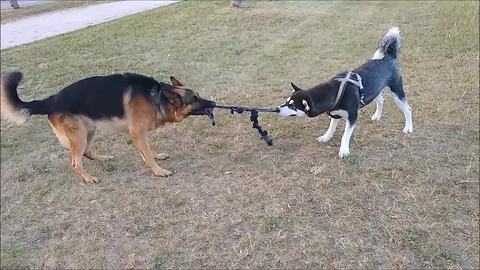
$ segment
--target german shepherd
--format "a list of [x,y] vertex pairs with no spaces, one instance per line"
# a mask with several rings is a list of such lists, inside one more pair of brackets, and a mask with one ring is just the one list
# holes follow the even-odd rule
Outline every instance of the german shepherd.
[[138,74],[128,73],[89,77],[78,81],[66,87],[56,94],[42,100],[36,100],[25,102],[19,99],[17,89],[23,74],[17,71],[1,74],[1,113],[6,119],[18,124],[24,122],[29,115],[48,115],[48,120],[54,132],[61,144],[70,149],[72,158],[71,163],[74,172],[80,176],[86,183],[94,183],[99,182],[97,178],[89,174],[83,169],[82,155],[91,160],[107,159],[113,157],[96,155],[92,146],[95,133],[97,128],[106,127],[110,130],[128,132],[134,142],[147,166],[151,168],[155,176],[170,176],[171,172],[160,167],[155,160],[169,158],[166,154],[155,155],[152,151],[147,140],[147,132],[154,130],[168,122],[180,122],[190,115],[211,115],[215,102],[201,98],[197,92],[187,88],[174,77],[170,77],[171,84],[159,82],[153,78]]

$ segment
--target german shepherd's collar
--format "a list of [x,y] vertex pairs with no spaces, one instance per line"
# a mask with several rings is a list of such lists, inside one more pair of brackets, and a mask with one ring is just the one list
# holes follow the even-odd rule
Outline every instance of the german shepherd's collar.
[[108,158],[96,156],[93,146],[93,138],[97,129],[106,126],[108,130],[127,131],[135,143],[143,159],[156,176],[169,176],[171,172],[158,166],[155,159],[164,159],[169,157],[165,154],[155,155],[150,148],[147,138],[147,132],[154,130],[168,122],[180,122],[190,115],[204,115],[213,109],[215,102],[201,98],[198,93],[185,87],[175,77],[170,77],[171,84],[159,82],[152,78],[138,74],[128,73],[89,77],[76,82],[66,87],[56,94],[45,99],[25,102],[18,98],[17,88],[23,76],[19,71],[2,74],[0,83],[1,105],[1,115],[12,122],[21,123],[30,115],[48,115],[48,119],[53,131],[63,145],[70,149],[72,156],[72,168],[86,182],[92,183],[98,181],[96,177],[91,176],[83,169],[82,156],[92,160]]
[[[304,116],[315,117],[323,113],[327,113],[332,117],[329,128],[325,134],[318,138],[318,142],[328,142],[333,136],[340,118],[346,120],[346,127],[342,139],[339,156],[344,157],[350,154],[349,144],[358,116],[358,110],[373,101],[377,103],[377,109],[371,120],[380,120],[382,113],[384,100],[381,93],[384,88],[389,88],[393,95],[395,102],[403,111],[405,118],[405,127],[403,131],[407,134],[413,132],[413,124],[411,110],[404,92],[401,72],[397,61],[397,57],[400,49],[400,33],[398,27],[391,27],[383,37],[372,59],[361,66],[351,71],[359,75],[357,82],[348,80],[344,81],[337,79],[349,77],[346,71],[323,83],[307,90],[303,90],[292,83],[293,93],[284,104],[279,106],[281,116]],[[339,90],[344,89],[337,102]]]

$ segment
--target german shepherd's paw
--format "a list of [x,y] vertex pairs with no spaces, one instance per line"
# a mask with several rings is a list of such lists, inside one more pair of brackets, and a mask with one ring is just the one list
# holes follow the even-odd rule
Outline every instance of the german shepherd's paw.
[[157,160],[165,160],[169,158],[169,155],[165,153],[160,153],[156,155],[155,158]]
[[172,175],[172,172],[171,172],[167,170],[162,168],[157,168],[159,169],[154,169],[153,172],[155,176],[164,177],[166,177]]
[[89,177],[83,177],[84,182],[88,184],[92,184],[99,183],[100,181],[97,177],[91,176],[87,176]]

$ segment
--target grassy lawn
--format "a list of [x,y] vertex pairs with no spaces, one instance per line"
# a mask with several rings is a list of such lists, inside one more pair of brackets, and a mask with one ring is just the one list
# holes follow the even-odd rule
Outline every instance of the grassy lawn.
[[64,0],[62,1],[57,1],[45,4],[29,6],[22,6],[22,3],[20,1],[20,9],[15,10],[11,9],[4,10],[0,12],[0,18],[2,23],[14,21],[28,16],[64,9],[95,4],[105,3],[110,1],[83,1],[85,0],[80,1],[70,0],[66,1]]
[[402,49],[399,60],[402,67],[406,92],[413,111],[415,130],[411,136],[402,133],[404,122],[401,111],[387,94],[383,121],[370,121],[376,105],[371,105],[362,111],[350,146],[355,158],[344,161],[337,157],[343,127],[327,145],[315,141],[329,127],[328,116],[311,119],[281,119],[271,114],[262,114],[260,121],[275,139],[273,147],[267,146],[251,128],[248,116],[217,112],[217,126],[213,128],[205,117],[192,117],[179,124],[166,126],[149,136],[155,151],[169,153],[171,158],[159,165],[176,173],[170,178],[157,178],[152,175],[127,137],[99,135],[96,140],[98,153],[115,155],[115,160],[107,164],[84,161],[85,170],[102,179],[102,183],[92,186],[83,185],[70,169],[70,155],[57,141],[44,117],[33,117],[20,127],[1,121],[1,267],[60,268],[297,268],[479,268],[479,91],[478,2],[325,2],[247,1],[240,11],[229,10],[225,2],[197,1],[176,4],[17,48],[1,51],[1,71],[17,68],[24,72],[25,80],[20,89],[20,97],[28,100],[53,94],[69,83],[89,75],[128,71],[145,73],[164,81],[173,75],[206,97],[219,102],[269,107],[280,104],[290,93],[290,80],[304,87],[312,86],[342,71],[355,67],[372,57],[378,41],[390,25],[398,25],[402,32]]

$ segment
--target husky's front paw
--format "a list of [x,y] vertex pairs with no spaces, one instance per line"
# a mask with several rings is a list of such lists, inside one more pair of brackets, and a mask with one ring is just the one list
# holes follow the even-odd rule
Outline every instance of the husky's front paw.
[[407,133],[412,133],[413,131],[413,127],[409,126],[405,126],[405,129],[404,127],[403,132],[409,134]]
[[381,115],[377,113],[373,114],[375,115],[372,115],[371,119],[374,121],[380,121],[381,119]]
[[323,135],[317,138],[317,141],[321,143],[326,143],[330,141],[333,136],[331,136],[327,134]]
[[339,152],[339,156],[340,158],[344,158],[350,154],[349,148],[347,147],[341,147]]

